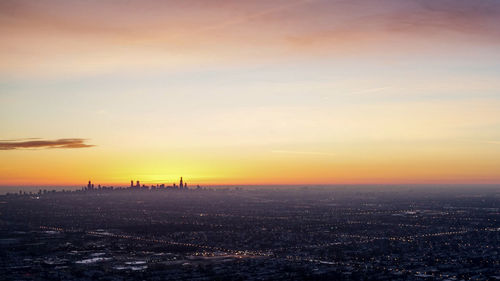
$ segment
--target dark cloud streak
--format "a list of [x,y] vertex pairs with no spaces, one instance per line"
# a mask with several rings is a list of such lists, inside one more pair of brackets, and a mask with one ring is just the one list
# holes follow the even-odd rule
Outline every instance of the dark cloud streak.
[[67,138],[69,139],[46,140],[35,140],[31,139],[17,140],[0,140],[0,150],[5,150],[28,149],[43,149],[66,148],[86,148],[96,146],[85,143],[86,139],[74,138]]

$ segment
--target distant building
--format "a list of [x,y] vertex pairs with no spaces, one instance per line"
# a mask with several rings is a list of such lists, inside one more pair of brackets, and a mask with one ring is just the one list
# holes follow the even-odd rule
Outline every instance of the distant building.
[[182,189],[184,185],[183,184],[183,179],[184,178],[180,177],[179,187]]
[[136,187],[138,188],[142,187],[140,186],[140,182],[138,179],[136,182]]
[[133,186],[133,180],[131,180],[130,185],[131,189]]

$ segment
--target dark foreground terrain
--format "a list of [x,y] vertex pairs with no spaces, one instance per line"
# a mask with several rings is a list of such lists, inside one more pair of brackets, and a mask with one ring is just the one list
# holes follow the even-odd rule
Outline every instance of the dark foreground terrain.
[[0,196],[0,280],[271,280],[500,280],[500,188],[407,187],[403,188],[358,187],[312,188],[244,190],[189,190],[185,191],[145,190],[107,190]]

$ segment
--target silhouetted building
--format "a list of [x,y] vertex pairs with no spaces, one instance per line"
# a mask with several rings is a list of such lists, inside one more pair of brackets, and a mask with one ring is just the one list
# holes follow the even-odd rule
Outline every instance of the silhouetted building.
[[179,186],[182,190],[183,186],[183,179],[181,176],[180,178]]
[[138,179],[136,182],[136,187],[138,188],[142,187],[140,186],[140,182]]
[[92,189],[93,185],[89,179],[87,187],[88,190]]
[[133,180],[131,180],[130,185],[131,189],[133,186]]

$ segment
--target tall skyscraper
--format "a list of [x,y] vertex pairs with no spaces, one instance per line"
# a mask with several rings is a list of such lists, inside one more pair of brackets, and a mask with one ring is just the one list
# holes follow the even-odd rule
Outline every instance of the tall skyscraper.
[[88,190],[92,189],[92,184],[90,180],[88,182],[87,188]]
[[130,185],[131,189],[133,186],[133,180],[131,180]]
[[139,188],[140,188],[140,182],[138,179],[136,182],[136,187]]
[[180,181],[179,186],[182,190],[183,187],[183,179],[184,178],[180,177]]

